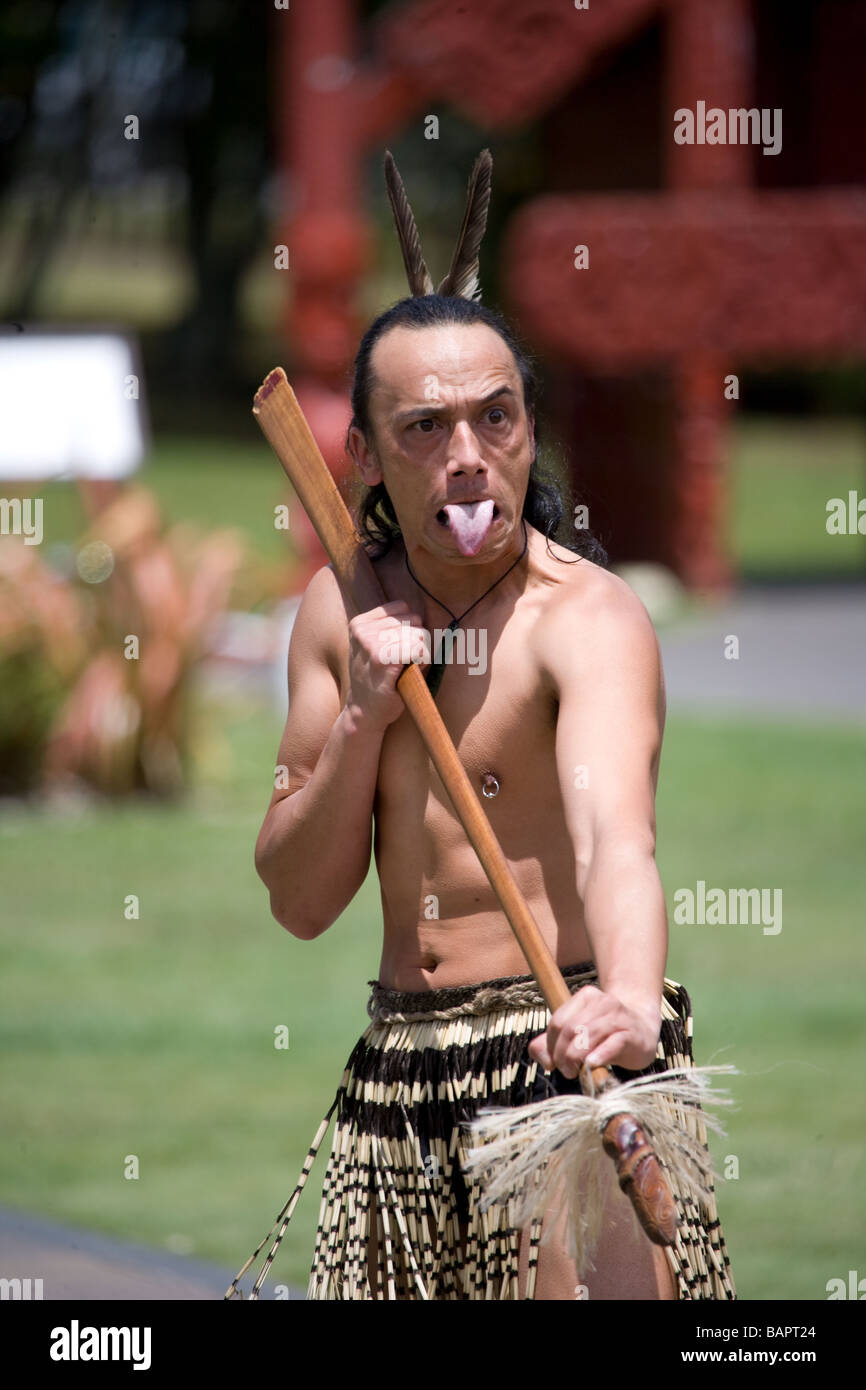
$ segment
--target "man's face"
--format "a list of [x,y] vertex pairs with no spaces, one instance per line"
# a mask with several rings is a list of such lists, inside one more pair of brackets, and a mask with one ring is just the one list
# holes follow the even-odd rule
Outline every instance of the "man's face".
[[[488,562],[508,550],[520,522],[534,448],[534,422],[525,412],[522,381],[510,349],[495,331],[482,324],[390,329],[374,346],[371,363],[374,384],[370,399],[371,439],[366,442],[358,429],[351,430],[349,446],[367,485],[384,482],[399,520],[407,550],[421,548],[440,559],[461,563]],[[476,556],[469,558],[462,554],[443,508],[447,504],[480,500],[494,500],[493,521]]]

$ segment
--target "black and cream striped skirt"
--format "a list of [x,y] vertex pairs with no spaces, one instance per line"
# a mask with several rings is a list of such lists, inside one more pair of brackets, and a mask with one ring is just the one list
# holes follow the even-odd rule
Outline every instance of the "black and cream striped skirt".
[[[580,1090],[579,1083],[555,1071],[547,1075],[528,1055],[528,1042],[546,1029],[550,1014],[532,976],[521,976],[409,994],[371,983],[370,1023],[349,1057],[335,1100],[319,1127],[294,1191],[269,1232],[232,1283],[225,1297],[242,1296],[239,1282],[272,1237],[272,1244],[248,1298],[257,1298],[333,1117],[334,1134],[324,1178],[315,1250],[306,1297],[313,1300],[448,1299],[534,1299],[541,1240],[541,1221],[529,1228],[521,1266],[522,1231],[509,1224],[509,1206],[492,1204],[482,1211],[478,1184],[464,1175],[461,1164],[472,1141],[466,1126],[482,1105],[516,1106]],[[712,1188],[709,1204],[700,1206],[675,1191],[680,1228],[675,1245],[664,1248],[682,1300],[731,1300],[736,1294]],[[611,1068],[620,1080],[677,1067],[693,1067],[691,1002],[684,986],[665,978],[660,1039],[656,1061],[640,1073]],[[598,980],[594,965],[587,963],[562,969],[571,992]],[[686,1120],[704,1146],[707,1138],[700,1109]]]

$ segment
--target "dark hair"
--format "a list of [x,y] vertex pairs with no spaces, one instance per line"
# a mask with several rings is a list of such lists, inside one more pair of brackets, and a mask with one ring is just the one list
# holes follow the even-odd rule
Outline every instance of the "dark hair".
[[[472,299],[434,294],[401,299],[375,319],[362,338],[354,363],[351,399],[353,414],[349,428],[356,427],[370,440],[369,398],[373,383],[370,361],[373,347],[389,329],[399,326],[414,328],[454,324],[484,324],[499,335],[511,351],[522,381],[526,414],[534,413],[541,386],[532,360],[502,315]],[[575,533],[564,524],[565,506],[562,493],[570,491],[562,469],[539,461],[537,450],[530,470],[522,517],[531,525],[551,540],[604,567],[608,562],[604,547],[587,529]],[[359,534],[366,548],[376,557],[385,554],[401,534],[398,520],[384,482],[371,487],[361,484],[356,501]],[[536,421],[536,443],[540,432]]]

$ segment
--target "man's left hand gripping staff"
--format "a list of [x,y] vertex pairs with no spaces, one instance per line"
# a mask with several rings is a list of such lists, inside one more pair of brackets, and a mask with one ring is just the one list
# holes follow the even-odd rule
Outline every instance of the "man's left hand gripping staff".
[[574,1078],[585,1061],[589,1066],[615,1064],[628,1070],[640,1071],[655,1059],[661,1026],[661,1012],[642,1011],[623,1002],[610,993],[591,985],[584,985],[552,1015],[547,1032],[534,1039],[529,1046],[530,1056],[547,1071],[558,1069],[565,1077]]

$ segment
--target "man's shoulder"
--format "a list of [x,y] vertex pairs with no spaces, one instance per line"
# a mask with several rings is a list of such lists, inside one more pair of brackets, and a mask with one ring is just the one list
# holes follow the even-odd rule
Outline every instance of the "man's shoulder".
[[332,565],[326,563],[312,575],[303,592],[293,627],[292,644],[297,656],[316,656],[334,669],[348,643],[348,618],[339,584]]
[[621,577],[582,557],[570,566],[568,576],[550,587],[532,634],[538,663],[558,684],[586,672],[619,668],[623,661],[648,670],[655,667],[658,659],[658,642],[654,627],[643,602]]
[[320,567],[308,581],[301,598],[301,608],[306,614],[319,620],[327,618],[332,620],[345,611],[337,578],[332,564],[328,563]]
[[548,589],[542,612],[545,622],[557,627],[566,622],[578,620],[583,624],[620,627],[643,626],[651,621],[642,601],[628,583],[613,572],[576,553],[559,546],[548,573],[556,572],[557,582]]

